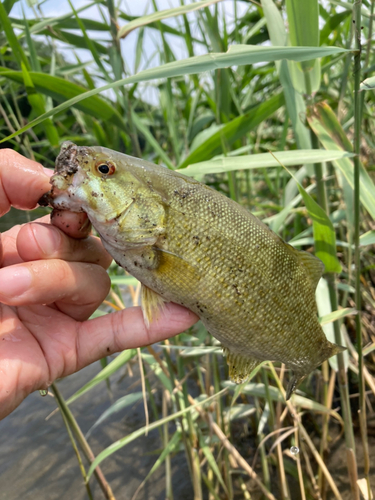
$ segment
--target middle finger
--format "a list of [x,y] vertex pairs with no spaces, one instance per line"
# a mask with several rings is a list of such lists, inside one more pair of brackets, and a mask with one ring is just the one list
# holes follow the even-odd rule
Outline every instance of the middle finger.
[[20,257],[24,262],[46,259],[59,259],[72,262],[86,262],[100,265],[104,269],[108,268],[112,260],[110,256],[104,248],[99,238],[92,236],[82,239],[75,239],[68,236],[59,229],[50,224],[32,223],[22,226],[17,237],[17,249]]
[[103,267],[91,263],[67,262],[63,260],[49,259],[19,264],[0,269],[0,302],[12,306],[25,306],[37,304],[49,305],[55,303],[61,311],[78,320],[85,320],[99,306],[109,292],[110,284],[110,279]]

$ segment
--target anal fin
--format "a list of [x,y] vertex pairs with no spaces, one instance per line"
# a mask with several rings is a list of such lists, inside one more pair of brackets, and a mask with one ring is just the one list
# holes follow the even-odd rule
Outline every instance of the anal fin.
[[163,298],[158,294],[143,284],[142,283],[141,290],[141,299],[142,309],[144,320],[147,326],[148,327],[152,321],[158,319],[162,310],[163,310],[165,306],[165,302]]
[[231,380],[235,383],[239,384],[244,382],[248,378],[251,373],[262,361],[256,359],[249,356],[234,353],[228,348],[222,345],[223,354],[226,358],[227,363],[229,370],[229,376]]

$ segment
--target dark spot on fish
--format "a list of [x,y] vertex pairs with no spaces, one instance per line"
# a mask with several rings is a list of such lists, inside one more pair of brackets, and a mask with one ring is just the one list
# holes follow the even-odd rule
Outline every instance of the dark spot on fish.
[[187,189],[182,189],[180,190],[174,190],[174,194],[178,195],[181,199],[184,199],[191,194],[191,190]]
[[109,353],[110,352],[110,348],[108,346],[107,348],[107,352]]
[[97,193],[93,191],[92,190],[91,195],[94,197],[98,197],[99,196],[98,193]]
[[135,261],[133,262],[134,266],[136,266],[137,268],[138,264],[136,261]]

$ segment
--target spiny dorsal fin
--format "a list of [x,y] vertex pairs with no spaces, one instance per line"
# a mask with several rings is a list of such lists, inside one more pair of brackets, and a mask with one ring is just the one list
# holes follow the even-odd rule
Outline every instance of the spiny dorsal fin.
[[308,252],[300,250],[296,250],[298,258],[303,265],[306,269],[309,277],[311,281],[313,291],[315,292],[316,287],[324,271],[324,265],[321,260]]
[[143,284],[142,283],[141,290],[141,297],[142,309],[144,320],[148,328],[152,321],[158,319],[161,311],[165,308],[165,302],[163,298],[158,294]]

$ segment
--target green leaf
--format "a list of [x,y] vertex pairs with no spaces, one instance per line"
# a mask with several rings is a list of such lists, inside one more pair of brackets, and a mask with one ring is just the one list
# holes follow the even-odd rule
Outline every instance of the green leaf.
[[[79,99],[81,96],[87,93],[85,88],[62,78],[42,73],[29,71],[29,75],[33,84],[38,91],[53,98],[57,101],[62,103],[60,111],[72,106],[66,106],[66,103],[76,99],[75,107],[80,110],[94,117],[109,121],[120,128],[125,128],[124,121],[115,108],[113,104],[110,104],[99,96],[92,96],[88,98]],[[22,84],[23,80],[22,72],[7,70],[9,69],[0,66],[0,76],[5,77]],[[43,121],[50,116],[54,115],[59,106],[41,116],[28,124],[35,125]]]
[[90,435],[95,428],[112,415],[137,402],[143,398],[143,392],[135,392],[133,393],[127,394],[114,402],[108,409],[104,411],[92,426],[86,434],[86,439]]
[[29,50],[31,65],[31,69],[34,71],[41,71],[41,68],[36,49],[35,44],[30,32],[29,27],[28,21],[26,19],[24,14],[23,12],[24,20],[24,24],[26,39]]
[[227,497],[229,496],[228,491],[223,479],[219,468],[217,464],[214,456],[211,451],[210,447],[206,444],[200,432],[200,437],[199,441],[201,450],[205,456],[210,467],[215,474],[221,485],[226,493]]
[[224,157],[205,162],[200,162],[177,171],[189,176],[226,172],[236,170],[254,169],[261,168],[278,167],[281,163],[286,166],[295,166],[303,164],[311,164],[339,159],[346,157],[353,157],[353,154],[342,151],[333,151],[315,150],[296,150],[275,152],[274,154],[280,162],[280,163],[269,153],[264,153],[235,157]]
[[[256,383],[250,382],[244,386],[243,391],[245,394],[257,397],[266,398],[268,393],[271,399],[271,400],[284,403],[285,401],[278,388],[272,386],[268,386],[267,393],[264,383]],[[329,414],[339,420],[342,420],[338,413],[317,402],[294,393],[291,397],[292,405],[300,407],[312,411],[314,411],[325,414]],[[227,381],[222,383],[222,386],[230,388],[235,388],[235,383]]]
[[360,246],[375,245],[375,230],[371,230],[367,232],[360,236]]
[[8,15],[11,11],[13,6],[18,0],[3,0],[3,4],[6,12]]
[[154,137],[147,126],[143,123],[139,116],[132,110],[132,119],[135,126],[138,130],[144,136],[146,140],[162,160],[170,169],[174,169],[174,165],[170,160],[168,156]]
[[70,404],[91,389],[108,378],[137,354],[137,349],[131,349],[122,352],[110,363],[95,376],[92,380],[87,383],[82,387],[67,400],[67,404]]
[[220,0],[203,0],[175,8],[158,11],[154,12],[154,13],[137,18],[129,22],[119,30],[118,34],[118,38],[122,38],[128,35],[133,30],[146,25],[168,18],[173,17],[197,10],[219,2]]
[[[328,323],[323,322],[325,318],[330,317],[333,315],[339,316],[340,310],[338,311],[331,312],[331,303],[327,281],[323,277],[317,285],[316,294],[316,300],[322,326],[324,332],[328,340],[333,343],[336,343],[334,330],[332,322]],[[330,366],[336,371],[338,371],[338,367],[337,356],[334,356],[328,359]],[[348,350],[342,352],[346,371],[347,370],[349,359]],[[340,345],[346,346],[345,338],[341,335]],[[352,309],[351,314],[356,313],[356,311]],[[339,320],[339,317],[335,318]]]
[[[158,31],[163,30],[163,32],[184,38],[185,35],[184,32],[174,28],[168,24],[157,21],[158,22],[148,24],[147,27],[150,28],[154,29]],[[131,16],[123,12],[120,12],[118,16],[118,17],[127,21],[134,21],[138,19],[138,17],[136,16]],[[194,42],[200,44],[204,43],[199,39],[194,38]]]
[[172,453],[177,449],[182,439],[182,435],[181,431],[177,430],[167,444],[147,475],[142,482],[138,489],[139,491],[151,476],[162,464],[165,460],[168,455]]
[[371,77],[366,79],[360,84],[360,89],[361,91],[370,90],[375,90],[375,77]]
[[[353,8],[353,4],[351,3],[341,1],[329,0],[329,1],[331,4],[339,6],[346,10],[348,10],[352,13]],[[362,3],[361,8],[361,14],[366,17],[371,17],[371,13]]]
[[[25,86],[29,102],[33,110],[35,115],[39,115],[45,113],[45,105],[44,100],[42,95],[38,94],[35,88],[29,73],[26,67],[23,62],[21,62],[22,72]],[[51,119],[46,119],[42,125],[45,131],[48,140],[52,147],[58,147],[60,140],[59,135]]]
[[[101,31],[108,32],[108,24],[94,19],[84,18],[80,16],[80,20],[83,24],[86,30]],[[53,23],[54,27],[56,28],[74,30],[81,29],[75,18],[69,17],[70,18],[59,19],[57,18]],[[76,9],[77,13],[84,9]]]
[[85,26],[81,21],[76,10],[72,4],[71,0],[67,0],[72,10],[76,20],[83,34],[84,40],[87,47],[91,53],[97,65],[101,70],[104,76],[106,77],[107,81],[110,81],[111,79],[101,60],[97,51],[95,45],[91,39],[86,32]]
[[102,55],[108,55],[108,48],[104,45],[95,40],[88,41],[86,37],[77,34],[62,30],[56,30],[56,29],[52,31],[52,33],[48,30],[44,30],[39,34],[48,36],[66,43],[71,45],[75,48],[89,49],[90,50],[92,49],[96,52]]
[[343,318],[350,315],[353,315],[357,314],[357,310],[353,308],[344,308],[336,311],[330,312],[319,318],[319,321],[322,326],[333,322]]
[[242,418],[247,417],[252,414],[256,412],[256,408],[254,405],[250,404],[239,404],[235,405],[225,409],[225,413],[227,414],[227,418],[231,421]]
[[271,97],[265,102],[256,105],[250,111],[219,127],[219,129],[190,153],[186,159],[179,165],[179,170],[187,166],[209,158],[222,151],[223,143],[227,146],[231,145],[268,118],[284,104],[284,99],[282,93]]
[[[292,125],[298,149],[312,149],[312,146],[309,131],[300,117],[304,117],[306,113],[306,108],[304,100],[302,96],[294,87],[287,61],[276,62],[276,66],[285,97],[286,106]],[[284,24],[284,20],[280,12],[272,0],[261,0],[261,2],[267,22],[267,25],[271,41],[274,46],[286,45],[287,41],[287,35]],[[297,189],[293,179],[285,193],[285,200],[287,204],[295,196]]]
[[219,392],[193,405],[187,407],[182,410],[168,416],[141,428],[113,443],[99,454],[92,463],[88,472],[87,477],[89,479],[97,466],[106,458],[117,451],[144,434],[153,430],[168,422],[173,421],[189,412],[193,411],[198,406],[202,406],[223,395],[226,390],[225,388]]
[[[230,47],[226,53],[211,53],[165,64],[158,67],[144,70],[135,75],[117,81],[78,95],[68,100],[39,117],[12,134],[2,139],[0,143],[9,140],[14,137],[40,123],[47,118],[97,94],[106,90],[113,89],[129,84],[157,79],[198,73],[202,71],[208,71],[233,65],[245,65],[282,59],[289,59],[301,61],[317,57],[321,57],[349,51],[338,47],[280,47],[236,45]],[[7,72],[8,76],[16,72]],[[42,79],[48,75],[41,74]],[[37,85],[32,75],[35,86]],[[83,102],[82,107],[86,106]]]
[[302,69],[301,70],[300,64],[293,61],[288,61],[288,66],[290,74],[291,79],[294,87],[299,93],[303,94],[307,94],[308,90],[306,87],[306,78],[310,79],[310,89],[311,93],[316,93],[320,89],[321,79],[321,67],[320,60],[316,59],[311,70],[309,72],[307,77]]
[[14,32],[5,7],[3,3],[0,2],[0,26],[1,24],[6,35],[6,39],[12,51],[12,54],[16,60],[19,66],[21,67],[21,63],[23,63],[27,69],[30,69],[30,65],[28,60],[19,42],[17,37]]
[[[142,359],[146,361],[159,379],[165,388],[171,393],[173,390],[173,385],[169,377],[165,374],[163,370],[159,364],[152,355],[144,352],[142,352],[141,357],[142,355]],[[167,370],[167,365],[163,362],[164,365]]]
[[220,347],[209,346],[201,347],[186,347],[182,346],[182,348],[180,352],[180,356],[184,358],[199,356],[206,355],[209,353],[222,354],[222,348]]
[[333,225],[323,208],[319,206],[290,172],[284,167],[296,181],[300,193],[303,199],[313,224],[313,230],[315,246],[315,255],[325,264],[325,272],[340,273],[342,269],[336,254],[336,237]]
[[[319,46],[319,11],[318,0],[286,0],[286,7],[288,19],[290,41],[293,46]],[[306,61],[301,64],[302,69],[305,71],[311,70],[314,65],[314,61]]]
[[331,34],[336,30],[337,27],[349,17],[351,16],[352,12],[351,10],[348,10],[329,16],[324,26],[320,32],[320,44],[322,45],[328,43],[328,39]]
[[[342,151],[344,150],[352,152],[352,146],[336,116],[327,103],[323,102],[317,105],[313,108],[309,108],[307,118],[310,126],[325,149]],[[375,185],[371,178],[362,164],[360,162],[360,201],[375,221]],[[347,157],[342,159],[333,161],[333,165],[340,170],[345,177],[352,190],[354,189],[354,169],[353,162]]]
[[[52,28],[57,25],[63,21],[68,20],[72,18],[72,14],[69,10],[69,12],[53,18],[47,18],[39,20],[32,25],[30,29],[31,33],[36,34],[48,27]],[[81,7],[76,9],[77,14],[78,13],[88,9],[95,5],[99,2],[95,0],[94,1],[86,4]]]

